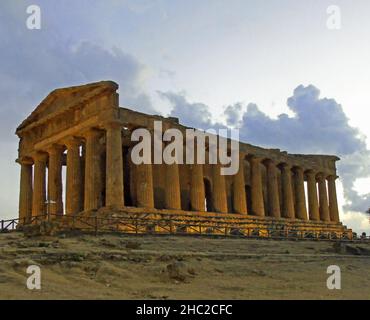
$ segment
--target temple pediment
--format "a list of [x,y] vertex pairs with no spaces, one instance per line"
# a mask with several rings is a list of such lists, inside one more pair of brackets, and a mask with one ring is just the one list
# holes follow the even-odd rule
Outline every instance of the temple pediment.
[[29,125],[35,123],[56,113],[62,112],[74,107],[74,106],[83,104],[97,96],[109,92],[115,92],[118,88],[118,84],[112,81],[99,81],[101,82],[91,83],[84,85],[56,89],[49,94],[36,108],[21,124],[17,129],[17,132],[23,129]]

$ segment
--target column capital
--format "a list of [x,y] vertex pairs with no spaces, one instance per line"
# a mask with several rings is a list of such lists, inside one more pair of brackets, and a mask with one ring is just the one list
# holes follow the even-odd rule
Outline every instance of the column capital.
[[282,162],[278,164],[278,167],[282,168],[280,169],[291,170],[293,166],[291,164],[284,162]]
[[46,162],[48,158],[48,153],[43,151],[39,151],[32,153],[32,155],[31,156],[34,161],[37,161]]
[[80,146],[82,142],[80,138],[74,137],[69,137],[64,140],[63,141],[64,145],[68,148],[67,149],[73,148],[71,147],[76,147]]
[[247,156],[247,160],[254,163],[259,163],[263,161],[264,159],[263,157],[254,155],[252,154],[248,154]]
[[325,178],[329,181],[331,180],[334,181],[340,177],[336,175],[329,175]]
[[276,162],[273,160],[269,158],[267,158],[263,160],[263,163],[266,167],[271,166],[276,166]]
[[96,137],[98,136],[103,132],[97,128],[89,128],[85,130],[80,133],[80,135],[86,139],[86,138],[91,137]]
[[64,146],[59,144],[54,144],[52,145],[45,150],[49,155],[53,154],[62,153],[64,150]]
[[110,120],[104,121],[101,125],[102,128],[106,130],[111,129],[122,129],[124,124],[120,120],[116,119],[112,119]]
[[30,157],[21,157],[17,159],[16,158],[16,162],[20,164],[21,165],[33,165],[34,162],[32,158]]
[[295,165],[294,167],[293,165],[293,171],[296,172],[304,173],[305,171],[303,167]]
[[316,177],[318,181],[321,181],[326,179],[326,175],[322,172],[320,172],[316,174]]
[[317,172],[312,169],[308,169],[303,172],[307,175],[311,175],[316,176]]
[[239,159],[243,161],[247,158],[247,153],[245,152],[239,151]]

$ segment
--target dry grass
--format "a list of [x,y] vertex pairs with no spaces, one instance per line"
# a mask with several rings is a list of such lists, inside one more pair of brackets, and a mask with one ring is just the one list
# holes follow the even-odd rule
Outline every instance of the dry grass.
[[[0,234],[0,299],[7,299],[370,299],[370,255],[360,255],[338,254],[333,250],[333,242],[306,242],[235,239],[216,239],[200,237],[102,235],[98,237],[87,235],[80,235],[61,237],[43,237],[35,239],[25,239],[21,233]],[[42,273],[42,289],[38,291],[31,291],[26,288],[26,266],[33,263],[40,264]],[[326,268],[333,264],[340,266],[342,274],[342,290],[329,291],[326,286]]]

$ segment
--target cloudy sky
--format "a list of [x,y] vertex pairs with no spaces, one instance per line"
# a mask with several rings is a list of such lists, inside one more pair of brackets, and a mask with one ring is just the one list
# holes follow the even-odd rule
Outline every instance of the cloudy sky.
[[[363,213],[370,205],[370,127],[369,123],[370,93],[370,19],[370,2],[366,0],[253,0],[61,0],[33,1],[3,0],[0,4],[0,145],[0,163],[2,167],[0,181],[1,218],[17,217],[19,174],[19,168],[14,162],[17,155],[17,138],[14,134],[15,128],[52,89],[107,79],[117,81],[120,86],[120,105],[145,112],[178,116],[184,124],[204,128],[226,125],[240,129],[243,141],[268,147],[277,147],[291,152],[337,154],[342,160],[338,164],[340,179],[338,186],[342,220],[357,231],[370,231],[370,223]],[[28,5],[37,4],[41,10],[41,30],[29,30],[26,25]],[[326,11],[331,4],[340,8],[341,20],[340,30],[332,30],[327,27],[327,20],[332,16]]]

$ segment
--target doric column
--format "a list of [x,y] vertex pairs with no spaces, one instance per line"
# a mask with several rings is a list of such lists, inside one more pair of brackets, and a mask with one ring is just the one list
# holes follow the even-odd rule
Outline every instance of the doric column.
[[339,215],[338,205],[337,200],[336,185],[335,181],[337,177],[331,174],[328,178],[328,187],[329,201],[329,205],[330,219],[331,221],[339,223],[340,222]]
[[166,178],[165,187],[166,185],[165,201],[165,205],[167,209],[181,210],[181,196],[180,189],[179,170],[178,165],[179,164],[175,163],[174,164],[170,164],[165,166]]
[[321,221],[330,221],[329,209],[328,202],[327,192],[326,181],[325,176],[321,173],[320,172],[317,176],[319,189],[319,207],[320,217]]
[[[175,163],[169,164],[164,164],[165,168],[165,173],[166,177],[165,182],[165,207],[168,209],[181,210],[181,199],[180,180],[178,163],[179,163],[181,159],[176,159]],[[178,157],[177,153],[176,154]]]
[[310,170],[306,172],[307,182],[308,199],[309,217],[310,220],[316,221],[320,220],[319,215],[319,209],[317,193],[316,178],[316,174],[314,171]]
[[32,166],[33,162],[32,159],[21,159],[17,161],[21,166],[20,184],[19,203],[19,218],[20,223],[28,222],[30,217],[32,216],[32,192],[33,194],[32,185],[32,174],[33,170]]
[[212,198],[213,204],[213,208],[215,212],[226,213],[228,212],[227,199],[226,191],[225,178],[226,177],[220,174],[221,165],[219,164],[214,164],[213,166],[212,164],[213,190]]
[[244,155],[240,154],[239,157],[239,168],[238,172],[234,175],[233,180],[233,208],[235,212],[236,213],[243,214],[247,214],[246,194],[245,189],[244,165]]
[[121,207],[124,205],[124,192],[123,169],[122,144],[121,127],[120,123],[115,122],[111,122],[106,125],[106,206]]
[[137,206],[144,208],[154,208],[153,180],[152,171],[152,164],[141,164],[136,166],[135,178],[136,180],[136,186]]
[[97,209],[99,208],[101,197],[101,187],[100,164],[99,143],[100,131],[93,129],[91,129],[84,133],[86,141],[85,146],[86,150],[85,161],[85,178],[84,201],[84,209],[85,211]]
[[81,183],[82,183],[81,168],[80,151],[79,153],[80,142],[77,138],[72,138],[65,142],[67,149],[67,157],[66,180],[66,214],[71,215],[78,213],[82,210]]
[[277,171],[276,164],[271,160],[269,159],[265,161],[265,163],[267,171],[267,183],[268,205],[268,214],[270,217],[279,218],[281,217],[280,207],[279,194],[278,186]]
[[62,189],[63,191],[62,182],[62,163],[63,147],[59,145],[54,145],[47,150],[49,155],[48,172],[48,201],[47,205],[49,214],[54,215],[63,215],[63,208]]
[[295,217],[294,207],[293,196],[292,186],[291,175],[292,177],[291,170],[291,166],[285,163],[281,165],[281,172],[282,192],[283,204],[282,213],[283,217],[290,219],[294,219]]
[[304,220],[308,220],[306,205],[305,193],[304,186],[304,170],[300,167],[296,167],[294,168],[295,188],[295,203],[296,217],[299,219]]
[[263,194],[262,186],[261,167],[260,169],[262,159],[253,156],[249,158],[251,167],[251,198],[252,214],[258,216],[264,216],[265,212]]
[[46,215],[46,203],[45,205],[46,199],[46,171],[47,153],[37,153],[33,155],[34,165],[34,183],[33,187],[32,210],[32,216]]
[[190,196],[191,210],[194,211],[204,212],[205,210],[205,193],[204,184],[203,169],[203,165],[201,164],[196,164],[196,163],[191,166],[191,181]]

